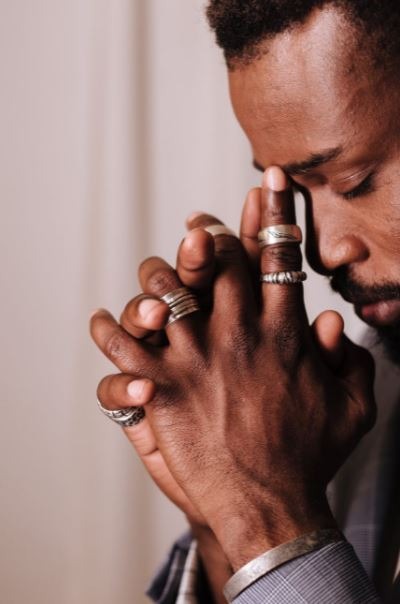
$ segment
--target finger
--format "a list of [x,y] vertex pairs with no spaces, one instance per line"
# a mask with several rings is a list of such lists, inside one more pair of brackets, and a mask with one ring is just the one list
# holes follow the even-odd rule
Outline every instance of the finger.
[[240,238],[249,258],[252,267],[258,270],[260,258],[260,249],[258,241],[258,232],[260,231],[261,219],[261,188],[258,187],[251,190],[248,194],[243,209],[240,228]]
[[204,519],[193,506],[182,489],[176,482],[169,469],[161,453],[157,448],[157,444],[148,422],[145,420],[138,426],[126,429],[127,437],[133,445],[152,479],[165,495],[180,509],[187,515],[196,519],[198,523],[205,523]]
[[198,228],[203,228],[207,226],[219,224],[219,225],[223,225],[223,222],[215,216],[206,213],[200,212],[195,212],[188,217],[186,221],[186,226],[189,231]]
[[[215,271],[215,281],[213,293],[214,297],[214,321],[218,323],[222,319],[226,322],[226,308],[228,303],[231,311],[230,316],[239,320],[254,316],[256,311],[253,285],[250,278],[248,266],[248,259],[244,248],[239,238],[223,232],[214,235],[215,255],[216,266]],[[217,225],[224,226],[222,222],[212,215],[196,213],[187,220],[188,227],[192,229],[205,228]]]
[[134,298],[127,304],[120,317],[120,323],[125,330],[134,337],[140,339],[146,339],[153,344],[157,344],[161,343],[160,334],[157,334],[157,338],[154,338],[155,333],[165,329],[169,314],[169,309],[167,305],[158,299],[144,294],[140,294]]
[[[261,228],[280,225],[292,225],[296,224],[293,192],[286,174],[277,165],[267,169],[264,174],[263,181],[261,205]],[[274,322],[278,319],[283,322],[300,320],[304,322],[305,314],[302,283],[286,285],[263,283],[263,292],[265,315],[267,320]],[[266,274],[284,271],[301,271],[302,263],[301,249],[299,243],[276,243],[272,245],[266,245],[261,251],[261,273]]]
[[361,434],[364,434],[374,426],[377,415],[377,409],[374,394],[375,364],[372,355],[365,349],[353,343],[344,335],[343,340],[344,356],[342,364],[338,373],[342,378],[346,385],[352,403],[349,410],[358,424]]
[[[144,261],[139,268],[139,278],[143,291],[147,294],[153,296],[161,297],[182,287],[182,283],[179,278],[175,270],[166,262],[162,259],[157,257],[153,257]],[[201,327],[201,312],[198,310],[183,317],[169,325],[166,328],[168,338],[171,343],[183,344],[195,346],[197,341],[197,333]]]
[[196,519],[198,523],[204,523],[204,520],[190,502],[182,489],[176,482],[165,462],[163,457],[157,446],[157,442],[154,433],[148,420],[145,417],[139,424],[123,429],[128,439],[134,447],[145,467],[156,484],[169,499],[190,517]]
[[142,406],[152,401],[156,392],[156,387],[153,381],[147,378],[133,379],[132,375],[126,374],[117,374],[104,377],[99,383],[97,391],[97,397],[103,407],[109,410],[117,410],[134,406]]
[[90,332],[93,339],[99,348],[108,359],[122,372],[131,374],[137,377],[145,376],[152,378],[156,373],[158,359],[157,352],[160,350],[156,348],[150,348],[145,342],[141,342],[133,338],[118,324],[113,316],[106,309],[100,309],[92,315],[90,323]]
[[144,462],[146,458],[151,457],[154,453],[158,452],[158,448],[155,436],[148,419],[146,417],[137,424],[123,429],[130,442],[132,443],[140,457],[141,457]]
[[202,228],[196,228],[189,232],[179,247],[177,258],[177,266],[176,270],[180,280],[186,286],[198,290],[203,290],[209,288],[215,275],[215,249],[213,236]]
[[343,335],[344,331],[344,321],[341,315],[335,311],[323,311],[315,320],[312,326],[313,334],[324,360],[332,370],[336,370],[342,366],[345,351]]

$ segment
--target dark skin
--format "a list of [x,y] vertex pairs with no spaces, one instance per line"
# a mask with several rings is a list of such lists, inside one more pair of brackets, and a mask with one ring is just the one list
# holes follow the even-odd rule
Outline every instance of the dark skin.
[[[126,431],[154,479],[169,497],[185,511],[193,526],[217,601],[222,601],[221,588],[231,572],[262,552],[312,529],[333,524],[325,497],[325,487],[365,431],[371,427],[374,417],[370,357],[342,336],[343,325],[337,315],[326,312],[311,329],[302,303],[302,286],[254,286],[244,251],[257,264],[256,233],[261,226],[294,222],[294,207],[289,183],[279,169],[267,170],[262,189],[251,191],[245,206],[240,242],[223,235],[214,239],[197,227],[217,222],[215,218],[196,216],[188,226],[195,229],[180,248],[176,273],[159,259],[148,259],[140,269],[141,286],[147,295],[159,296],[183,282],[201,290],[209,285],[217,265],[213,312],[194,315],[167,328],[169,346],[153,348],[154,332],[163,328],[169,309],[158,301],[146,320],[138,313],[144,298],[134,299],[121,315],[121,328],[107,312],[99,311],[91,321],[92,334],[99,347],[123,373],[105,378],[99,386],[99,397],[105,407],[116,408],[138,404],[146,405],[146,421]],[[397,121],[399,107],[396,82],[358,61],[353,32],[344,27],[342,16],[331,9],[314,14],[304,26],[270,41],[263,57],[230,73],[230,91],[235,112],[251,142],[256,162],[262,169],[275,164],[286,168],[294,182],[306,189],[308,201],[308,254],[315,269],[327,274],[345,265],[363,286],[400,281],[399,254],[400,214],[395,202],[400,196],[400,164]],[[260,260],[262,272],[300,267],[299,248],[282,245],[265,249]],[[313,154],[341,148],[326,163],[306,169],[304,163]],[[376,173],[372,192],[355,197],[363,178],[373,169]],[[141,395],[130,396],[127,387],[132,382],[143,386]],[[279,191],[272,194],[268,179],[272,172]],[[144,346],[131,336],[151,338]],[[226,314],[226,300],[230,300],[230,312]]]

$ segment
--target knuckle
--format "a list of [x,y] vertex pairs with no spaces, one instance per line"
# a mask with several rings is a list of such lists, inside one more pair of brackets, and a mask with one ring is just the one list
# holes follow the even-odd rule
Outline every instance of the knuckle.
[[249,325],[246,325],[245,320],[240,320],[240,319],[230,325],[229,328],[222,331],[220,342],[223,349],[238,358],[243,359],[251,359],[253,355],[256,343]]
[[300,326],[292,322],[275,321],[271,328],[271,334],[274,348],[278,357],[285,366],[292,366],[298,364],[305,353],[305,345],[301,333]]
[[108,393],[109,394],[109,376],[105,376],[99,383],[97,387],[96,395],[101,404],[106,408],[110,408],[110,405],[108,400],[106,399],[109,399]]
[[120,333],[118,331],[114,331],[109,337],[106,342],[105,347],[105,352],[108,357],[113,361],[118,360],[121,356],[123,348],[123,340]]
[[169,291],[178,287],[177,280],[175,273],[172,269],[161,268],[157,268],[149,275],[146,286],[146,289],[151,293],[162,295]]
[[218,258],[223,261],[225,260],[231,262],[233,258],[237,259],[242,258],[243,254],[242,244],[241,246],[240,240],[235,237],[231,236],[224,236],[226,235],[216,238],[215,248]]
[[282,268],[284,270],[297,270],[301,266],[302,258],[300,247],[297,245],[272,245],[264,248],[263,257],[263,264],[267,270],[270,269]]
[[278,204],[274,204],[272,205],[268,205],[265,209],[265,214],[267,218],[274,220],[274,222],[278,221],[279,222],[284,222],[286,221],[286,217],[281,206]]

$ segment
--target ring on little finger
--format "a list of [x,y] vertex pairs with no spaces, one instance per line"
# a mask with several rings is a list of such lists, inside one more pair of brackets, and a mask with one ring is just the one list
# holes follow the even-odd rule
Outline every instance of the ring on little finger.
[[294,224],[284,224],[282,225],[277,225],[266,227],[259,231],[258,236],[259,245],[262,248],[280,243],[285,243],[302,244],[302,232],[299,226]]
[[169,292],[160,298],[163,301],[169,306],[171,312],[166,325],[170,325],[174,322],[200,310],[200,306],[196,296],[188,287],[182,287]]
[[290,285],[300,283],[307,279],[307,274],[303,271],[278,271],[280,272],[265,273],[260,276],[260,281],[264,283],[270,284],[285,285]]
[[145,412],[143,407],[129,407],[125,409],[120,409],[111,411],[103,407],[98,398],[97,400],[98,406],[102,413],[106,415],[110,419],[118,424],[124,428],[139,424],[143,420],[145,416]]

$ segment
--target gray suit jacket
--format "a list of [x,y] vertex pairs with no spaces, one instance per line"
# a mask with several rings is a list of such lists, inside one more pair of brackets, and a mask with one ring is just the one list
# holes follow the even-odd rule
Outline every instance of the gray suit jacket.
[[[400,481],[400,431],[399,412],[400,390],[400,371],[383,358],[379,350],[375,350],[377,365],[376,392],[379,412],[376,426],[363,440],[335,478],[328,491],[331,508],[348,541],[334,544],[292,561],[269,573],[244,591],[235,600],[235,604],[360,604],[388,602],[400,604],[400,585],[396,582],[398,594],[392,584],[399,548],[399,536],[394,529],[396,517],[400,516],[392,506]],[[175,544],[168,561],[153,583],[148,593],[159,604],[174,604],[177,600],[184,566],[191,538],[187,535]],[[180,597],[181,602],[213,602],[200,568],[195,596],[188,594],[187,599]]]

